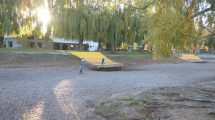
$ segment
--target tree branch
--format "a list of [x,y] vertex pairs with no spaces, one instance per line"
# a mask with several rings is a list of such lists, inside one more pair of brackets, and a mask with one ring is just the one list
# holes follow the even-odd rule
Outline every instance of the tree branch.
[[200,37],[198,37],[190,35],[184,35],[185,37],[189,37],[197,39],[203,39],[207,38],[211,36],[215,36],[215,33],[211,34],[210,34],[206,36]]
[[196,39],[200,39],[200,38],[195,36],[189,35],[185,35],[183,36],[188,37]]
[[191,16],[188,20],[188,21],[195,18],[196,17],[210,11],[213,11],[214,9],[212,6],[210,7],[205,9]]
[[210,34],[206,36],[203,36],[202,39],[213,36],[215,36],[215,33],[211,34]]
[[209,32],[213,34],[215,34],[213,31],[208,28],[204,26],[202,27],[205,29]]
[[120,0],[123,4],[134,9],[145,10],[146,9],[153,4],[154,4],[155,0],[154,0],[143,7],[137,7],[125,2],[122,0]]

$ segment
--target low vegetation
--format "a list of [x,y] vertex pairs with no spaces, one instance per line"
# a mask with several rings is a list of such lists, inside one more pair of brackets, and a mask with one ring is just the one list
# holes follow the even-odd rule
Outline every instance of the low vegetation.
[[[174,118],[175,119],[179,119],[182,115],[187,117],[185,118],[203,118],[208,120],[213,118],[215,114],[214,113],[215,109],[214,108],[214,100],[215,96],[211,94],[215,89],[213,88],[214,82],[209,85],[203,85],[180,87],[165,87],[148,90],[138,94],[132,95],[126,95],[115,97],[110,98],[98,104],[95,108],[95,113],[101,116],[106,119],[119,120],[147,120],[170,119]],[[201,109],[201,111],[197,111],[192,108]],[[187,111],[190,115],[185,115]]]

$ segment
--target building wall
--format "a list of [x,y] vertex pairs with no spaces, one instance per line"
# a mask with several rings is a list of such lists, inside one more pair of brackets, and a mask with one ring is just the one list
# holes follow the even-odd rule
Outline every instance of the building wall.
[[17,39],[15,38],[4,38],[4,47],[9,48],[16,48],[20,46],[17,44]]
[[19,42],[22,46],[22,48],[44,48],[44,41],[43,40],[39,40],[25,39],[21,39],[23,40],[19,40]]
[[63,43],[53,43],[53,49],[56,50],[78,50],[79,49],[79,45],[77,44]]

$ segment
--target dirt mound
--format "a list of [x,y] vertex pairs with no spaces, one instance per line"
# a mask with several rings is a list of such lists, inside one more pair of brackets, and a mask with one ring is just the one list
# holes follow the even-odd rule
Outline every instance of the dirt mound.
[[17,67],[51,67],[68,66],[75,66],[79,65],[79,59],[74,56],[70,55],[63,54],[45,53],[41,53],[23,52],[13,52],[10,51],[6,52],[0,52],[0,68]]
[[128,96],[111,98],[111,99],[102,102],[95,107],[95,113],[100,116],[101,116],[105,119],[110,119],[115,120],[122,119],[131,120],[129,119],[142,120],[156,120],[160,119],[173,120],[193,120],[195,119],[214,120],[215,116],[215,81],[208,84],[194,86],[178,87],[168,87],[158,88],[143,92],[136,95],[132,95]]

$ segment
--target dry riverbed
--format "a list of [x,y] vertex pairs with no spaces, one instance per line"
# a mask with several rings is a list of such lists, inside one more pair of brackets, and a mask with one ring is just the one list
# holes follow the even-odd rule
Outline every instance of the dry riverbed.
[[145,120],[143,119],[150,120],[165,120],[163,119],[170,120],[214,120],[215,116],[215,80],[211,81],[189,86],[171,87],[161,87],[141,92],[137,94],[133,93],[129,95],[120,95],[112,97],[107,100],[103,101],[96,106],[94,110],[96,114],[100,115],[103,119],[120,120]]
[[[20,54],[15,58],[16,52],[8,62],[6,53],[3,58],[0,58],[1,62],[0,67],[0,120],[18,120],[22,119],[27,120],[88,120],[107,120],[111,119],[116,120],[120,119],[124,120],[135,119],[140,120],[144,119],[155,120],[159,119],[176,120],[191,120],[196,119],[213,120],[214,116],[215,100],[215,62],[201,63],[149,63],[139,63],[133,58],[127,67],[121,71],[107,72],[92,71],[84,68],[84,75],[78,75],[79,62],[77,59],[69,56],[44,54],[40,55]],[[14,63],[18,60],[21,63]],[[27,62],[27,66],[23,65]]]

